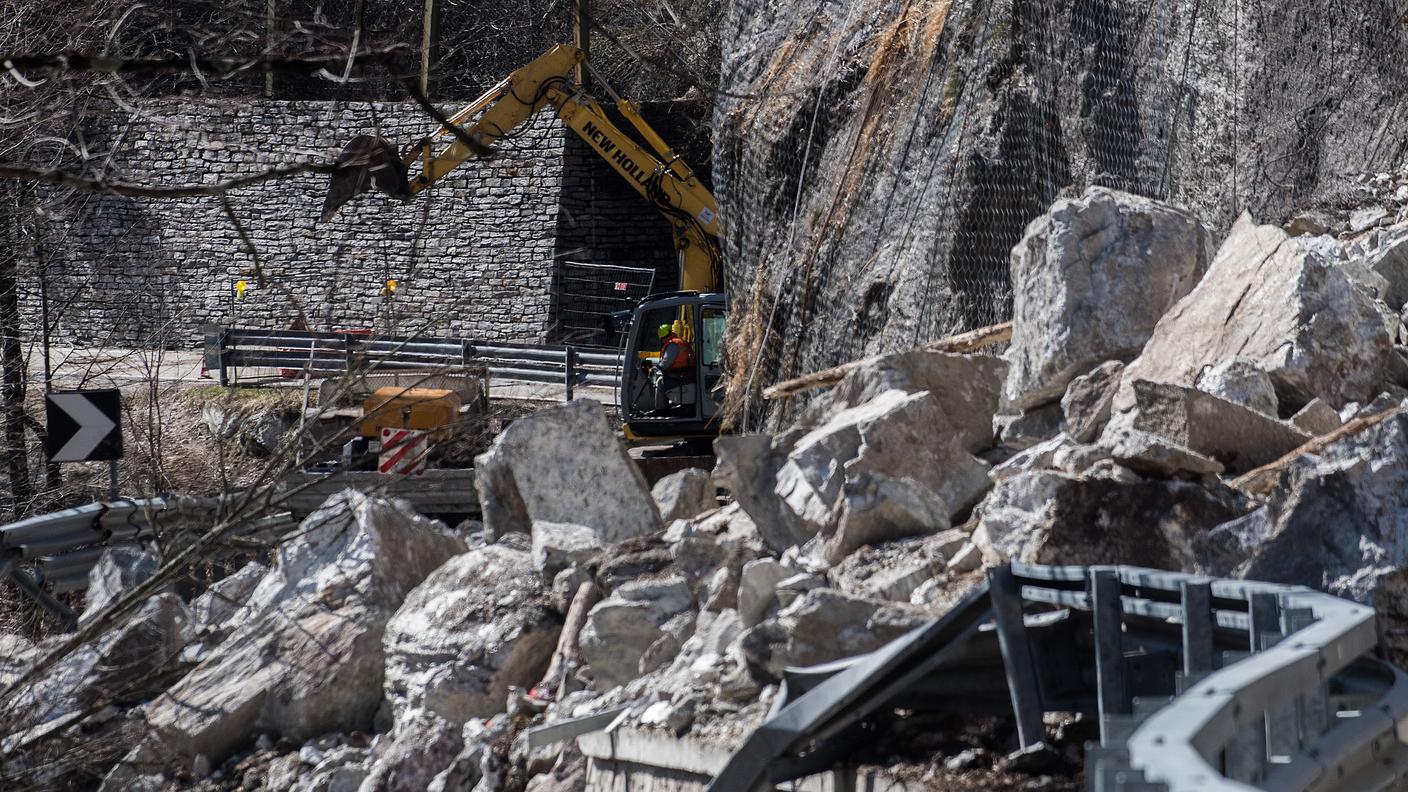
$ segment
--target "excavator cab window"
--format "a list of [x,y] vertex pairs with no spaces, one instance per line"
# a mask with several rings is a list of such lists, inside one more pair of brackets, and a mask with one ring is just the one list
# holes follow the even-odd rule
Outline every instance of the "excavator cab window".
[[629,431],[639,437],[693,436],[712,433],[711,421],[718,414],[717,392],[723,377],[723,336],[727,315],[722,296],[689,294],[646,302],[636,309],[630,332],[622,379],[621,410]]

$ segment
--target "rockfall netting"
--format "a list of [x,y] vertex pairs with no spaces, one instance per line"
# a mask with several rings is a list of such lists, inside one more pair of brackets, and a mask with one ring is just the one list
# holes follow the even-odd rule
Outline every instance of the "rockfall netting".
[[733,297],[735,379],[731,395],[734,421],[745,428],[784,422],[789,408],[767,410],[758,393],[770,382],[1004,320],[1010,315],[1009,253],[1028,223],[1058,198],[1100,184],[1188,206],[1219,232],[1243,209],[1274,223],[1305,206],[1346,204],[1354,200],[1349,175],[1398,165],[1408,152],[1408,90],[1408,18],[1395,0],[907,0],[734,0],[723,21],[722,81],[715,105],[715,184],[727,225],[728,286]]

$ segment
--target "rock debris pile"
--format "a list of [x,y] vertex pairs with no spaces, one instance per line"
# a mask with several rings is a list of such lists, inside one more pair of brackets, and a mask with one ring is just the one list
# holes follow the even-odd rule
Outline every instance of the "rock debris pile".
[[[330,500],[281,546],[271,566],[249,565],[188,604],[171,590],[154,595],[136,617],[44,676],[5,748],[4,770],[56,788],[87,776],[105,789],[287,789],[311,792],[558,790],[593,788],[588,764],[571,740],[530,747],[525,730],[624,706],[616,727],[732,748],[767,715],[785,668],[820,664],[875,649],[941,613],[995,564],[1011,561],[1069,564],[1125,563],[1308,585],[1378,606],[1391,652],[1408,652],[1408,316],[1408,224],[1306,213],[1282,229],[1242,217],[1221,240],[1186,210],[1096,187],[1035,220],[1013,252],[1014,332],[1005,355],[913,351],[865,361],[832,389],[816,393],[785,432],[719,438],[714,470],[682,470],[649,488],[596,403],[580,400],[517,420],[477,462],[484,521],[454,531],[385,500],[349,491]],[[921,724],[929,736],[879,760],[942,788],[966,789],[964,778],[1059,790],[1074,782],[1067,777],[996,781],[1015,742],[1009,726],[993,725],[981,740],[955,724]],[[111,556],[93,574],[95,608],[152,571],[152,558]],[[0,680],[13,679],[39,650],[6,637]],[[103,765],[53,759],[96,735],[106,747]]]

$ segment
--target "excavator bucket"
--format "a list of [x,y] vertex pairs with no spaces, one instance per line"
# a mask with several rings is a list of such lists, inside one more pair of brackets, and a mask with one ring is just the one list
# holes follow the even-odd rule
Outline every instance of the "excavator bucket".
[[328,220],[345,204],[364,192],[375,191],[403,199],[410,197],[406,165],[402,162],[394,145],[386,139],[370,135],[362,135],[352,139],[338,156],[323,207],[321,219]]

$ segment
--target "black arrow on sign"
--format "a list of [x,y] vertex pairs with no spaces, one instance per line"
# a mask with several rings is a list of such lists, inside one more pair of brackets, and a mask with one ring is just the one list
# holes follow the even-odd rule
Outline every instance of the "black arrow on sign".
[[46,454],[51,463],[119,460],[123,454],[120,423],[121,409],[120,392],[116,389],[50,393],[46,395],[47,439],[45,444]]

